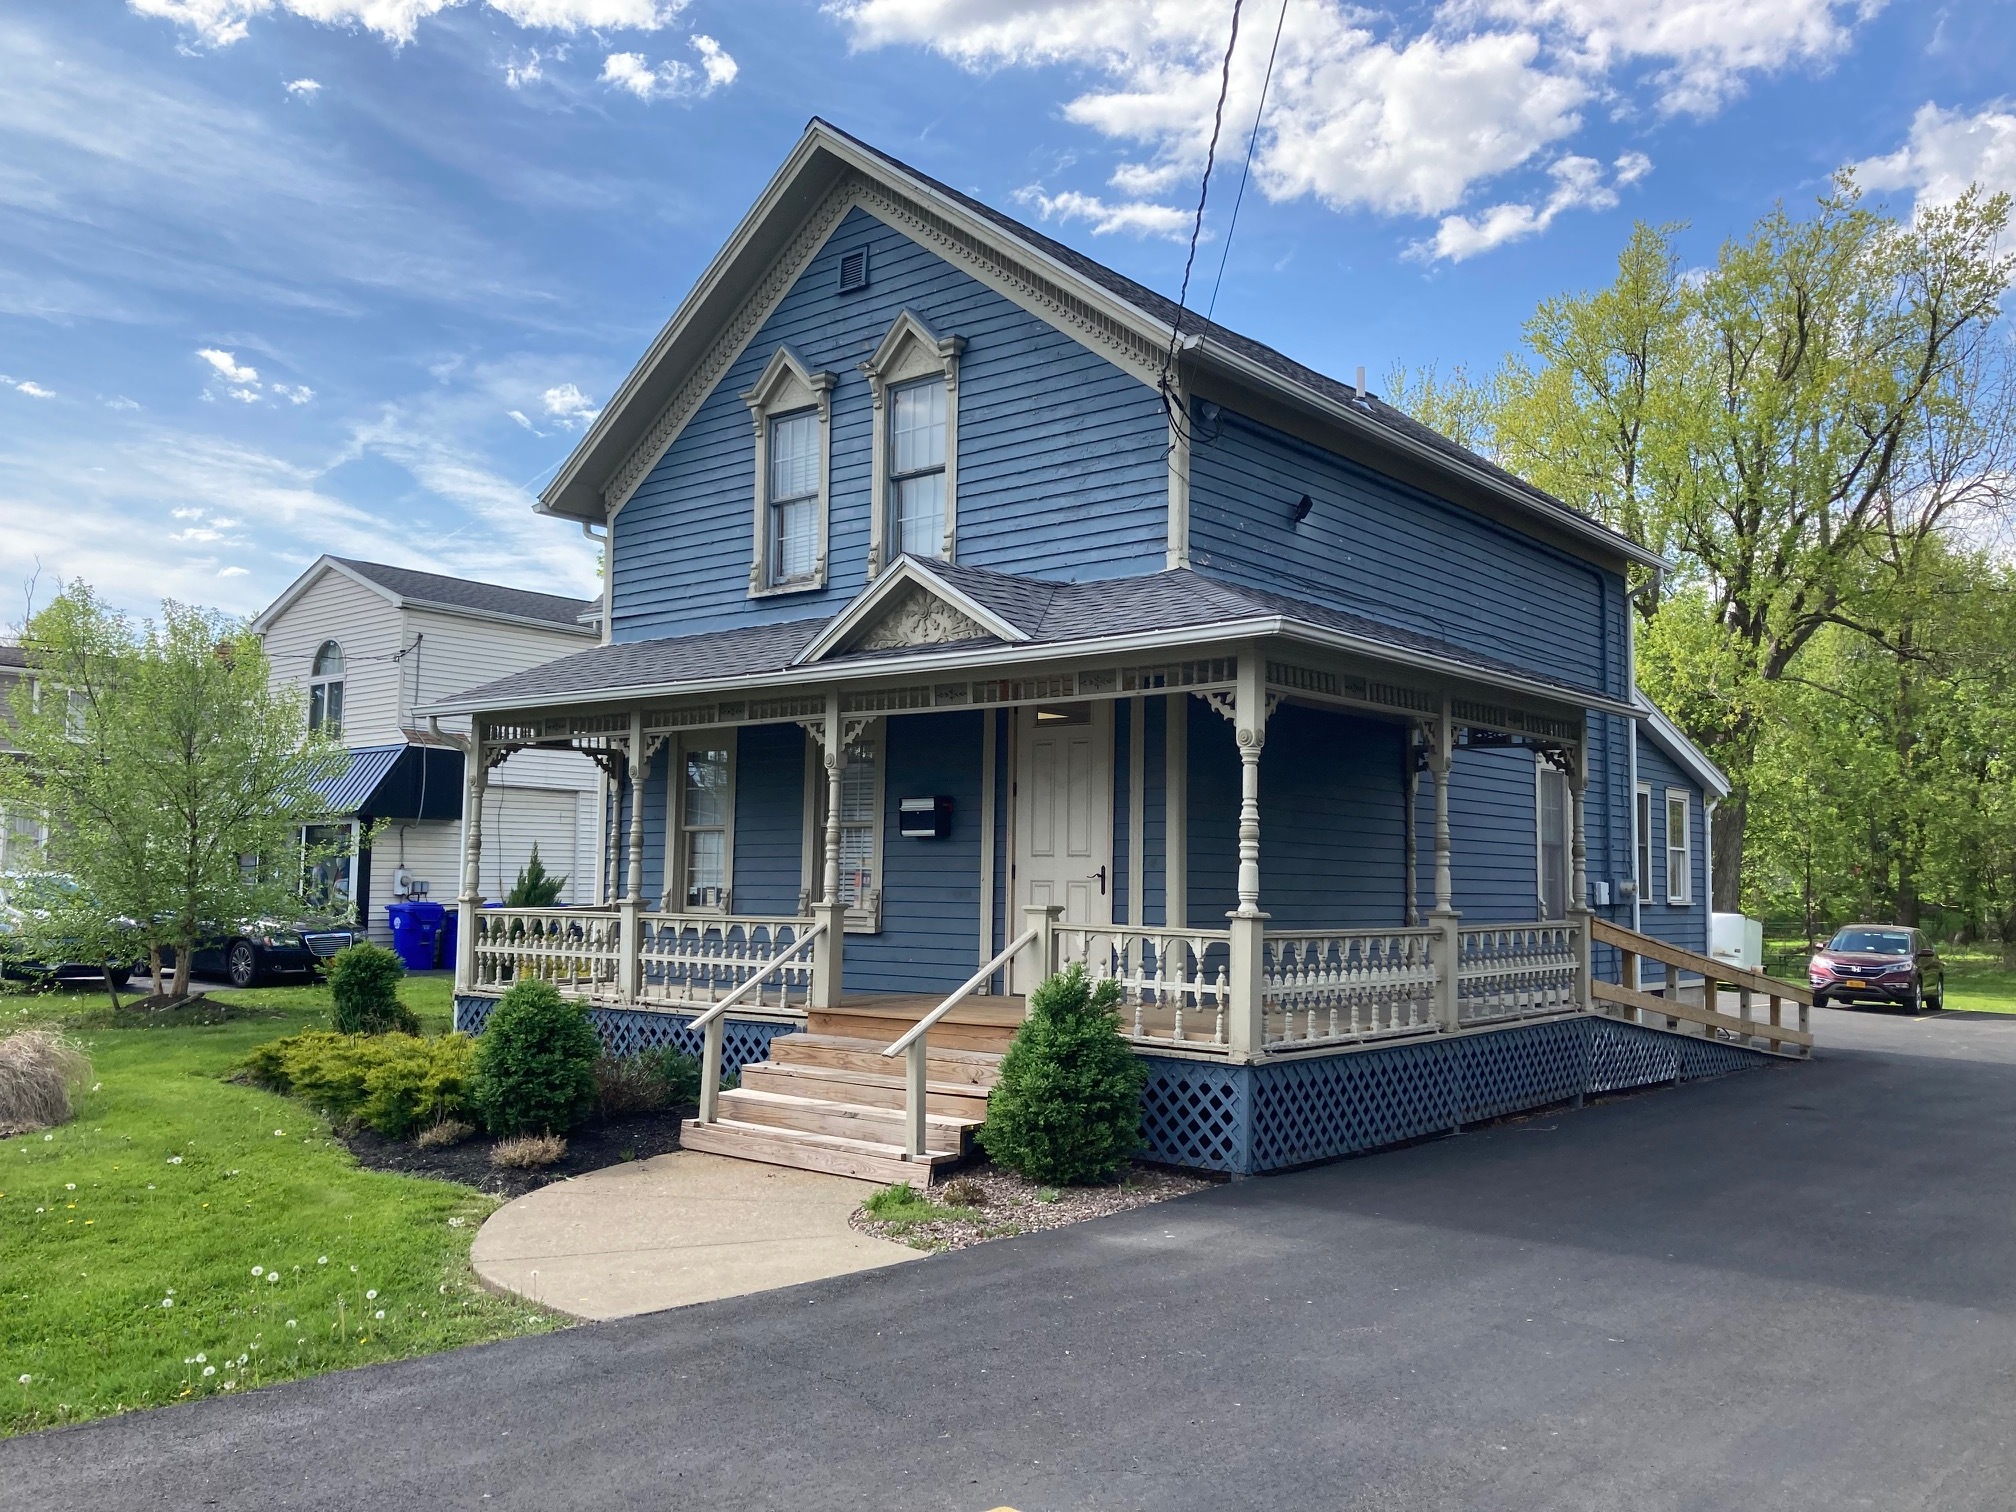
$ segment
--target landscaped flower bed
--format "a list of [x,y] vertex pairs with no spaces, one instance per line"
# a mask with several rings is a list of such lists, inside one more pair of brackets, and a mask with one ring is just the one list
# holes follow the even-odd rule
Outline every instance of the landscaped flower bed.
[[1111,1186],[1047,1187],[989,1165],[965,1171],[926,1193],[911,1193],[906,1201],[903,1187],[885,1189],[853,1215],[849,1223],[859,1231],[931,1251],[963,1249],[979,1243],[1106,1216],[1206,1189],[1216,1183],[1204,1177],[1136,1164],[1122,1181]]

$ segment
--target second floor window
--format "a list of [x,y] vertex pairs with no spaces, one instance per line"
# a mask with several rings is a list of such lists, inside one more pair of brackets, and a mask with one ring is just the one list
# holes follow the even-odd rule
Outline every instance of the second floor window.
[[817,575],[819,510],[819,416],[813,409],[774,418],[768,424],[769,443],[767,500],[770,522],[768,563],[770,586],[809,581]]
[[946,448],[946,383],[936,379],[900,386],[890,392],[889,457],[888,461],[890,532],[896,552],[936,558],[944,552]]
[[344,654],[339,644],[332,640],[324,642],[317,652],[312,665],[309,699],[308,722],[311,730],[325,730],[333,736],[341,733],[344,710]]
[[1668,790],[1666,797],[1666,850],[1667,862],[1666,891],[1668,904],[1681,905],[1691,902],[1691,848],[1689,831],[1690,807],[1688,796],[1683,790]]

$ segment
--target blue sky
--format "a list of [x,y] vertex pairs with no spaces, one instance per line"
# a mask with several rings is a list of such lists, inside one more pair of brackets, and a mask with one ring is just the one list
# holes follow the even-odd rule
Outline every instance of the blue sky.
[[[815,113],[1173,295],[1214,101],[1231,0],[136,0],[11,0],[0,12],[0,622],[19,620],[27,580],[82,577],[138,612],[167,596],[250,614],[323,550],[561,591],[592,591],[594,557],[574,526],[533,516],[531,500]],[[1248,187],[1217,298],[1218,318],[1327,371],[1494,364],[1540,297],[1601,282],[1633,219],[1687,223],[1686,254],[1704,259],[1778,200],[1809,202],[1837,166],[1853,163],[1899,212],[1975,178],[2016,189],[2016,34],[2004,0],[1939,5],[1830,0],[1461,0],[1383,7],[1289,0]],[[1281,3],[1248,0],[1193,305],[1209,300]]]

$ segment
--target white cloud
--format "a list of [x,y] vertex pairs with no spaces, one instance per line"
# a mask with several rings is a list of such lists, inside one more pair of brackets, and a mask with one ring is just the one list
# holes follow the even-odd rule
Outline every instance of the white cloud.
[[715,39],[704,34],[694,34],[689,43],[701,55],[703,71],[710,89],[726,86],[734,82],[739,73],[739,66],[733,57],[726,52]]
[[53,391],[32,380],[12,380],[13,386],[18,392],[33,398],[41,399],[55,397]]
[[[1311,198],[1334,209],[1363,208],[1390,215],[1448,216],[1491,180],[1552,157],[1582,128],[1585,109],[1604,100],[1627,109],[1632,86],[1648,86],[1660,111],[1710,111],[1756,72],[1831,59],[1880,0],[1445,0],[1425,15],[1331,0],[1289,0],[1254,162],[1255,184],[1272,200]],[[1112,173],[1111,183],[1131,205],[1193,187],[1203,163],[1219,86],[1229,8],[1220,0],[827,0],[857,48],[924,47],[968,69],[1063,67],[1095,80],[1063,106],[1065,118],[1142,152]],[[1228,87],[1218,161],[1242,152],[1259,100],[1277,8],[1271,0],[1248,5]],[[1616,79],[1619,70],[1647,65],[1645,80]],[[1545,206],[1526,206],[1526,215],[1544,225]]]
[[126,396],[120,395],[105,401],[106,408],[116,411],[136,411],[142,408],[140,404]]
[[[394,43],[412,42],[420,22],[464,0],[127,0],[136,13],[176,21],[210,46],[223,47],[244,39],[253,19],[277,12],[328,25],[364,28]],[[487,8],[522,27],[562,31],[658,30],[684,10],[688,0],[486,0]]]
[[1969,116],[1958,110],[1943,110],[1929,101],[1915,113],[1907,142],[1892,153],[1857,164],[1858,179],[1866,186],[1878,189],[1908,189],[1914,191],[1919,205],[1942,205],[1954,201],[1970,184],[1979,183],[1987,190],[2016,192],[2016,102],[1998,101]]
[[238,384],[252,384],[258,381],[257,370],[248,365],[238,365],[234,353],[217,349],[199,349],[196,355],[209,363],[220,377]]
[[315,79],[305,77],[288,82],[285,87],[287,93],[299,97],[312,98],[322,90],[323,86]]
[[1412,248],[1413,255],[1459,261],[1544,231],[1561,212],[1572,209],[1609,209],[1618,203],[1617,187],[1638,182],[1652,169],[1649,157],[1635,152],[1621,156],[1613,166],[1612,177],[1606,181],[1601,163],[1584,156],[1565,156],[1548,167],[1556,187],[1541,204],[1501,203],[1472,216],[1454,215],[1443,218],[1433,238]]
[[1195,215],[1180,209],[1144,201],[1113,203],[1072,190],[1054,196],[1044,193],[1040,185],[1032,185],[1016,192],[1017,200],[1035,206],[1043,219],[1067,223],[1076,220],[1089,221],[1094,235],[1118,232],[1162,236],[1179,241],[1186,240]]
[[677,59],[667,59],[654,67],[643,53],[632,52],[610,53],[606,58],[599,82],[630,92],[641,100],[705,96],[734,81],[740,66],[710,37],[697,35],[689,41],[702,60],[699,69]]
[[274,394],[297,406],[306,404],[314,398],[315,394],[311,387],[304,385],[289,385],[275,382],[271,386]]
[[260,401],[261,396],[256,390],[238,387],[230,387],[226,391],[230,397],[245,403],[254,404]]
[[558,421],[564,428],[575,429],[591,423],[600,413],[599,409],[575,384],[568,382],[546,389],[541,397],[545,413]]
[[506,412],[509,417],[526,430],[536,435],[543,435],[544,433],[537,430],[532,421],[519,409],[511,409]]
[[216,575],[220,578],[231,578],[249,575],[250,569],[235,565],[221,568]]

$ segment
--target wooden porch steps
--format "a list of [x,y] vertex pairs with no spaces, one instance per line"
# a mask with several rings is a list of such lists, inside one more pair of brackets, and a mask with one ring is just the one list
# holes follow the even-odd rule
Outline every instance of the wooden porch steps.
[[936,1001],[888,996],[809,1015],[807,1031],[773,1038],[766,1061],[744,1065],[739,1086],[720,1095],[718,1120],[710,1125],[688,1120],[680,1136],[686,1148],[886,1183],[928,1184],[937,1172],[966,1158],[986,1112],[987,1098],[1023,1009],[998,999],[949,1016],[930,1031],[926,1068],[926,1156],[912,1159],[906,1152],[906,1084],[904,1060],[885,1057],[882,1050],[909,1030]]

